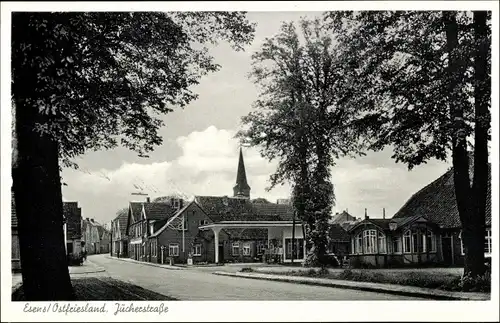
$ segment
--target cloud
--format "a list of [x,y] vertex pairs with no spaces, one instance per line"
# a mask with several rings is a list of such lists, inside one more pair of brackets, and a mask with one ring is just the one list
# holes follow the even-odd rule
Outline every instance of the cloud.
[[[105,222],[111,220],[118,209],[125,207],[130,200],[141,198],[130,194],[137,192],[147,193],[151,198],[181,192],[190,197],[197,195],[232,195],[232,189],[235,184],[239,152],[239,144],[234,137],[235,131],[223,129],[218,129],[213,125],[202,131],[195,131],[186,136],[178,137],[175,141],[181,152],[180,156],[172,160],[147,164],[133,163],[124,163],[116,169],[99,169],[94,171],[76,170],[65,170],[63,173],[64,181],[69,184],[62,189],[66,200],[77,200],[81,202],[83,210]],[[283,198],[289,196],[289,190],[287,186],[279,187],[270,192],[266,192],[267,180],[274,170],[276,166],[262,158],[257,150],[253,148],[243,148],[245,164],[248,179],[253,197],[262,196],[274,201],[278,198]]]
[[[210,126],[204,130],[191,132],[187,135],[176,138],[175,143],[180,151],[180,155],[172,160],[147,164],[133,163],[124,163],[116,169],[99,169],[86,173],[82,171],[65,170],[63,176],[68,185],[63,191],[65,199],[79,200],[86,217],[93,217],[105,223],[115,217],[116,211],[127,206],[129,201],[144,198],[130,195],[134,192],[145,192],[152,198],[181,192],[190,197],[197,195],[232,196],[232,189],[235,184],[239,150],[239,144],[234,137],[235,131]],[[358,159],[340,159],[332,169],[332,181],[335,187],[337,211],[348,209],[353,216],[362,217],[366,207],[370,216],[378,217],[382,216],[382,208],[386,208],[386,214],[391,217],[412,194],[442,174],[448,166],[444,163],[434,163],[419,167],[410,172],[403,166],[386,157],[387,152],[373,153]],[[269,176],[276,170],[276,163],[264,160],[256,148],[243,148],[246,171],[252,197],[263,197],[274,202],[279,198],[289,197],[290,185],[279,186],[267,193]]]

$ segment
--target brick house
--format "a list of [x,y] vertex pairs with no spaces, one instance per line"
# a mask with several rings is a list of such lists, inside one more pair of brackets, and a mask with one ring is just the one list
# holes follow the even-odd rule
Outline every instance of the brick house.
[[[162,226],[154,230],[152,234],[148,236],[146,250],[150,250],[149,258],[151,262],[160,263],[168,263],[171,258],[174,263],[186,263],[189,256],[191,256],[194,263],[213,262],[215,250],[214,239],[212,232],[199,230],[200,226],[208,224],[212,222],[211,220],[201,208],[197,202],[193,201],[183,207],[165,221]],[[227,234],[223,233],[220,245],[218,250],[223,250],[228,238]],[[228,256],[227,252],[222,251]]]
[[[80,253],[82,248],[81,243],[82,234],[81,221],[81,209],[78,205],[78,202],[63,202],[63,211],[64,223],[63,227],[66,251],[67,255]],[[11,190],[11,236],[12,240],[11,247],[11,259],[12,271],[17,272],[21,270],[21,263],[18,227],[18,222],[15,205],[14,192]]]
[[118,212],[116,218],[112,220],[111,225],[111,248],[110,252],[112,256],[119,257],[128,257],[128,242],[127,231],[128,209],[125,209]]
[[89,255],[93,254],[97,254],[101,253],[101,234],[100,229],[103,226],[92,218],[86,218],[81,220],[83,233],[82,236],[82,241],[84,242],[84,246],[85,250]]
[[[412,196],[398,212],[394,215],[393,219],[399,219],[406,218],[413,215],[419,215],[436,224],[439,228],[440,238],[441,260],[444,264],[451,265],[464,265],[464,254],[463,245],[461,237],[461,225],[456,202],[454,187],[453,169],[450,169],[440,177]],[[486,257],[491,257],[492,244],[491,233],[491,168],[489,164],[488,175],[488,198],[486,203],[485,226],[485,241],[484,249]],[[473,165],[471,162],[470,168],[472,171]]]
[[68,255],[73,254],[78,255],[82,250],[82,234],[81,213],[81,209],[78,205],[78,202],[63,202],[63,212],[65,220],[64,230],[65,230],[66,247],[66,251]]
[[99,239],[100,241],[99,246],[100,248],[99,253],[103,254],[104,253],[109,253],[110,251],[110,245],[111,241],[110,238],[110,232],[105,228],[102,226],[98,226],[97,229],[98,229]]
[[[150,202],[149,197],[146,202],[130,202],[129,207],[127,223],[128,249],[128,256],[133,259],[143,261],[151,261],[152,255],[148,240],[150,235],[151,235],[160,228],[175,214],[176,210],[170,203],[160,202]],[[181,208],[184,202],[182,199],[181,201],[175,203],[176,207]]]
[[228,262],[261,262],[267,248],[267,243],[268,233],[266,229],[258,228],[242,228],[236,229],[227,229],[223,230],[228,234],[228,239],[226,243],[228,250],[227,255],[222,259]]
[[[464,255],[461,237],[461,225],[454,192],[453,169],[450,170],[412,196],[395,215],[392,219],[371,219],[365,215],[365,219],[349,229],[351,240],[351,264],[358,265],[367,264],[380,267],[391,266],[423,265],[428,263],[447,265],[464,265]],[[491,202],[489,198],[486,206],[485,237],[485,257],[491,256]],[[491,183],[488,194],[491,198]]]
[[340,223],[329,224],[328,235],[328,253],[332,253],[336,255],[340,259],[346,257],[350,254],[350,236]]

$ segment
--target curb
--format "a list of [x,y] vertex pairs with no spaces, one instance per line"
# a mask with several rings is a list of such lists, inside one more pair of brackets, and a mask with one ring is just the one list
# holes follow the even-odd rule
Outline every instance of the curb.
[[481,301],[486,301],[492,299],[488,293],[484,295],[476,293],[468,295],[463,295],[464,293],[451,292],[425,288],[375,283],[367,283],[350,281],[332,280],[323,279],[323,280],[307,277],[288,276],[259,274],[240,273],[214,272],[215,275],[253,279],[285,282],[290,283],[312,285],[336,288],[350,289],[357,290],[415,297],[439,300],[458,300]]
[[121,258],[117,258],[109,256],[105,256],[105,258],[122,261],[125,262],[135,264],[140,264],[155,267],[164,269],[169,270],[184,270],[184,268],[178,267],[174,267],[172,266],[168,267],[152,263],[147,262],[143,262],[132,260],[125,260]]
[[80,275],[96,273],[104,272],[107,271],[103,268],[98,268],[100,269],[91,270],[93,271],[78,272],[70,273],[70,276],[75,275]]

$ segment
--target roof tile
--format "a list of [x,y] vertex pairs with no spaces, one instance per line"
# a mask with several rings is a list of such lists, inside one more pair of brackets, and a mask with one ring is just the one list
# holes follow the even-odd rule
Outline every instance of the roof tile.
[[[428,220],[437,224],[444,228],[460,228],[461,226],[456,200],[454,188],[453,169],[451,169],[444,174],[413,195],[394,216],[393,218],[400,218],[414,216],[423,216]],[[491,167],[489,167],[488,180],[489,178],[488,193],[488,197],[486,205],[486,217],[485,221],[486,225],[491,225]]]

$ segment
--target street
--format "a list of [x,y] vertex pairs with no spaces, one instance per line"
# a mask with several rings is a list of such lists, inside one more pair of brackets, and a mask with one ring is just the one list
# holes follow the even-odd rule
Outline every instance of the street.
[[155,292],[181,300],[299,300],[422,300],[417,298],[386,294],[353,290],[278,282],[212,275],[211,270],[193,268],[181,270],[170,270],[137,263],[132,263],[109,258],[109,255],[95,255],[88,257],[88,261],[104,268],[105,272],[98,273],[97,275],[108,275],[113,278],[132,283]]

